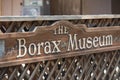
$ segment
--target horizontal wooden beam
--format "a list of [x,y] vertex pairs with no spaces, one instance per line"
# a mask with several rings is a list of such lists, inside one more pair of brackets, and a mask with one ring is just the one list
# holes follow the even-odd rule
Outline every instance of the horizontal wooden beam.
[[0,17],[0,21],[3,21],[1,22],[6,21],[37,21],[48,20],[52,20],[50,21],[55,20],[72,20],[85,19],[107,19],[116,18],[120,18],[120,15],[51,15],[47,16],[2,16]]

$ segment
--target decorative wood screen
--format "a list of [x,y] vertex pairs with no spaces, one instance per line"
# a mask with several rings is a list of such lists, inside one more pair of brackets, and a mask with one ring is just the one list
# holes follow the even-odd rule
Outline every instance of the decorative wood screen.
[[53,60],[46,61],[42,61],[34,63],[23,64],[15,66],[0,68],[0,79],[3,80],[37,80],[119,80],[120,78],[120,55],[120,51],[110,51],[112,52],[108,52],[96,54],[92,54],[88,55],[78,56],[67,58],[61,58]]
[[[5,66],[6,65],[0,65],[0,80],[120,80],[120,51],[117,47],[115,50],[102,52],[102,51],[96,54],[95,52],[88,54],[66,57],[61,57],[57,59],[47,60],[40,61],[36,62],[26,62],[22,64]],[[12,33],[17,32],[29,32],[33,31],[35,27],[40,26],[42,26],[51,25],[57,21],[58,20],[28,20],[24,21],[24,20],[19,21],[11,20],[5,21],[5,20],[0,22],[0,30],[1,30],[0,34]],[[93,27],[113,27],[120,26],[120,19],[118,18],[100,18],[94,19],[90,18],[92,19],[68,19],[66,20],[74,24],[86,24],[88,28]],[[118,38],[119,36],[120,34],[118,34]],[[11,50],[11,48],[7,50]],[[120,39],[119,37],[118,39]],[[10,55],[9,53],[8,55]]]

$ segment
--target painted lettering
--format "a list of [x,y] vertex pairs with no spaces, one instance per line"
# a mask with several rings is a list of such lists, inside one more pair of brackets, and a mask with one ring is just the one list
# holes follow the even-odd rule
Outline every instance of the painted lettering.
[[25,45],[26,44],[26,40],[23,38],[21,39],[17,39],[18,41],[18,49],[19,49],[18,53],[17,58],[24,57],[26,55],[27,51],[27,49]]

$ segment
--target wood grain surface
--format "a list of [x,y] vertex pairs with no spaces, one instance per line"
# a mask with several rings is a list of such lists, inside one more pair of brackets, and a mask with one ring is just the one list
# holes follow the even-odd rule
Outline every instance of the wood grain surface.
[[[88,54],[104,52],[108,51],[119,50],[120,48],[120,28],[119,26],[109,27],[103,27],[91,28],[87,28],[86,25],[82,24],[78,24],[76,25],[71,23],[67,21],[58,21],[53,24],[49,26],[39,26],[32,32],[25,32],[5,33],[1,33],[0,35],[0,39],[1,39],[5,41],[5,51],[2,57],[0,57],[0,67],[10,66],[17,65],[25,63],[30,63],[39,61],[50,60],[61,58],[76,56],[80,55],[84,55]],[[76,44],[74,43],[73,41],[74,46],[72,50],[72,46],[69,45],[70,43],[70,36],[68,35],[73,35],[72,39],[74,40],[74,35],[77,34],[77,38],[75,39],[79,40],[84,38],[86,38],[86,39],[90,37],[93,39],[96,37],[98,37],[98,38],[103,36],[112,35],[112,45],[107,45],[102,47],[100,46],[95,47],[93,46],[90,48],[78,49],[74,49],[76,48],[75,46],[80,43],[78,43],[79,41]],[[22,57],[17,57],[19,54],[19,49],[18,40],[20,39],[25,39],[26,42],[25,45],[27,49],[26,55],[25,55]],[[41,47],[41,53],[42,54],[38,55],[38,49],[40,48],[36,47],[37,49],[37,50],[33,55],[29,55],[29,51],[28,48],[30,47],[31,52],[34,52],[34,49],[29,45],[34,42],[35,46],[42,43],[43,41],[44,45],[44,46]],[[57,51],[53,53],[52,51],[53,51],[55,44],[52,43],[52,41],[56,41],[56,45],[57,43],[58,45],[57,40],[58,42],[60,39],[61,43],[58,46],[58,47],[60,50],[60,52],[57,52]],[[45,53],[45,48],[47,43],[45,42],[50,42],[51,52],[52,53]],[[65,28],[67,29],[67,33],[64,33],[65,29],[63,29],[63,32],[59,33],[59,29],[60,27]],[[55,34],[55,30],[57,30],[58,33]],[[21,44],[22,46],[24,42],[21,42]],[[70,47],[70,50],[68,50],[68,46]],[[93,42],[92,39],[91,41]],[[82,43],[83,45],[83,42]]]

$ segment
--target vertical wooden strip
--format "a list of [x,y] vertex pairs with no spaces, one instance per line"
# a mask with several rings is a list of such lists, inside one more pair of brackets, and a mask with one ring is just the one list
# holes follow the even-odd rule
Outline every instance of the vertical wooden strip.
[[114,60],[117,53],[116,51],[113,56],[107,69],[106,73],[103,77],[104,80],[105,80],[105,77],[109,74],[109,70],[112,65],[113,62],[116,62]]
[[29,79],[29,80],[33,80],[33,78],[35,75],[39,67],[40,63],[38,63],[31,75]]
[[74,57],[74,58],[70,64],[66,72],[64,78],[63,76],[63,80],[65,80],[70,71],[72,67],[74,62],[75,62],[76,57]]
[[65,64],[68,64],[66,63],[68,62],[64,61],[56,77],[55,80],[58,80],[59,76],[61,79],[60,74],[61,73],[63,68],[64,68]]
[[104,59],[104,55],[105,54],[101,55],[99,61],[97,62],[97,66],[95,70],[93,71],[93,75],[90,80],[93,80],[94,77],[97,77],[97,71],[100,67],[100,66]]
[[[111,73],[109,80],[112,80],[114,74],[117,66],[119,65],[120,59],[120,55],[119,58],[118,58],[113,70]],[[119,54],[120,54],[120,53],[119,52]],[[119,71],[120,71],[120,70],[119,69]]]
[[14,80],[14,78],[17,73],[17,68],[15,68],[9,78],[9,80]]
[[2,0],[0,0],[0,17],[2,14]]
[[28,68],[29,70],[30,64],[28,64],[25,68],[19,79],[22,80],[27,73]]
[[75,14],[79,15],[81,10],[80,11],[81,7],[80,3],[81,5],[80,0],[52,0],[50,1],[51,5],[51,13],[55,15],[77,15]]
[[47,80],[51,80],[49,79],[51,78],[53,73],[56,69],[58,62],[60,59],[58,59],[55,64],[53,68],[50,72],[49,76],[48,76]]
[[[87,68],[90,62],[90,60],[92,57],[91,55],[88,60],[87,58],[87,61],[84,62],[85,65],[84,65],[82,73],[79,77],[80,79],[81,80],[84,75]],[[84,58],[85,58],[85,57],[84,56]]]
[[11,16],[13,16],[13,0],[11,0]]
[[81,66],[82,63],[81,63],[83,59],[83,57],[79,57],[80,60],[79,61],[77,66],[71,76],[71,79],[69,80],[74,80],[75,74],[76,74],[78,70]]
[[44,68],[44,69],[40,75],[38,80],[42,80],[41,79],[44,74],[44,73],[49,65],[50,63],[50,61],[48,61]]
[[[103,75],[104,71],[105,67],[106,69],[106,64],[110,56],[110,54],[106,55],[106,57],[104,59],[107,61],[104,61],[101,69],[99,72],[98,76],[97,77],[96,76],[97,80],[99,80],[103,77],[100,77]],[[104,52],[104,54],[105,54],[105,53]],[[102,64],[102,63],[101,62],[101,64]]]
[[[88,80],[91,75],[91,72],[94,71],[94,68],[93,68],[95,64],[95,61],[91,62],[93,63],[89,62],[92,63],[88,66],[90,67],[86,67],[89,69],[85,70],[88,72],[84,75],[86,75],[84,80]],[[94,55],[93,57],[95,57]]]
[[11,16],[12,15],[11,12],[12,7],[11,0],[2,0],[2,16]]

